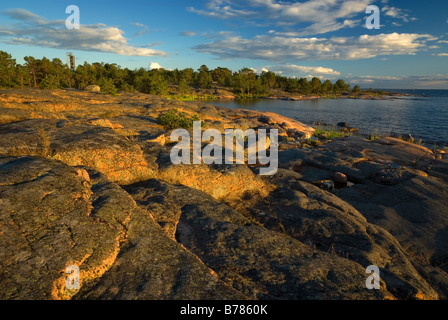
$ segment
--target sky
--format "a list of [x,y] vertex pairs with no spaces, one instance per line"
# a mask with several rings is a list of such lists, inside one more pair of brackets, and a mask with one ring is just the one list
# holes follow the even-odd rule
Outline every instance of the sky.
[[[26,56],[58,58],[66,62],[66,52],[73,52],[77,64],[98,62],[113,63],[129,69],[162,67],[166,69],[198,68],[205,64],[211,69],[222,66],[236,71],[246,67],[252,68],[258,73],[268,70],[289,77],[318,77],[335,81],[340,78],[363,88],[428,89],[448,89],[448,0],[303,0],[299,1],[257,0],[164,0],[90,1],[19,0],[13,1],[0,0],[0,50],[8,52],[22,65]],[[79,7],[80,29],[68,29],[66,25],[67,17],[72,24],[71,12],[66,13],[66,8],[71,5]],[[379,8],[379,29],[367,28],[366,23],[373,14],[366,11],[367,7],[373,5]]]

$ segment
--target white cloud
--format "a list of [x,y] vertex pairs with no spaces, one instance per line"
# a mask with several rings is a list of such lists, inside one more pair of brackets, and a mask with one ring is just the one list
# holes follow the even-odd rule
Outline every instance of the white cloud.
[[395,7],[384,6],[382,9],[382,11],[386,16],[401,20],[405,22],[415,21],[418,20],[414,17],[410,16],[410,14],[406,13],[406,11],[402,9]]
[[136,36],[142,36],[151,32],[149,26],[143,24],[138,22],[134,23],[131,24],[137,27],[141,28],[138,32],[133,35]]
[[193,31],[183,31],[185,32],[181,32],[181,35],[185,36],[190,37],[196,36],[197,33]]
[[151,62],[149,68],[149,70],[162,69],[164,69],[159,63],[155,62]]
[[280,36],[270,34],[268,35],[258,35],[251,39],[247,39],[237,36],[231,36],[205,44],[197,45],[194,49],[199,52],[204,53],[211,54],[223,59],[229,59],[238,58],[267,60],[281,62],[307,60],[345,60],[366,59],[384,55],[402,55],[415,54],[420,50],[426,47],[426,42],[436,40],[437,38],[424,34],[390,33],[392,34],[364,35],[357,37],[308,38]]
[[[259,25],[265,27],[269,25],[284,26],[297,26],[297,33],[302,36],[322,34],[339,30],[345,28],[364,27],[365,13],[367,6],[372,4],[372,0],[313,0],[291,1],[269,0],[208,0],[204,8],[198,9],[188,6],[187,11],[210,17],[225,19],[240,19],[244,23],[252,23],[252,25]],[[382,1],[384,15],[392,19],[408,22],[417,20],[412,14],[410,10],[401,9],[393,6],[389,6],[387,1]],[[395,20],[394,25],[399,25]]]
[[[27,10],[19,8],[15,8],[17,9],[9,9],[2,11],[7,15],[11,18],[11,19],[30,22],[30,23],[34,23],[40,25],[46,25],[50,24],[50,22],[40,16],[33,13]],[[54,22],[59,23],[65,23],[65,21],[63,20],[54,21]]]
[[436,54],[433,54],[433,56],[446,57],[448,57],[448,53],[440,53]]
[[362,26],[361,19],[351,19],[355,16],[363,16],[366,8],[372,0],[348,0],[344,1],[334,0],[311,0],[299,2],[292,2],[269,0],[209,0],[204,9],[198,9],[188,6],[187,11],[197,13],[202,15],[224,19],[233,18],[240,18],[257,20],[262,17],[265,25],[267,20],[280,26],[285,25],[296,25],[302,23],[308,24],[300,33],[304,35],[317,34],[325,33],[357,25]]
[[371,82],[375,80],[386,80],[390,81],[395,80],[400,80],[404,79],[402,77],[390,76],[358,76],[360,77],[356,77],[353,79],[358,79],[358,82]]
[[230,31],[220,31],[218,32],[205,32],[201,33],[201,36],[205,38],[210,40],[213,39],[229,37],[234,35],[234,32]]
[[229,5],[231,1],[219,0],[210,0],[206,6],[206,10],[199,10],[192,7],[187,7],[187,11],[200,14],[201,15],[209,16],[224,19],[233,17],[237,17],[253,15],[255,12],[247,10],[241,9],[234,9]]
[[123,36],[124,31],[114,27],[109,27],[103,24],[87,25],[81,25],[80,29],[68,30],[65,25],[65,20],[59,20],[49,21],[44,18],[24,9],[10,9],[2,12],[12,18],[20,22],[8,25],[0,25],[0,42],[12,44],[22,44],[45,47],[67,50],[76,50],[105,52],[131,56],[166,56],[167,53],[157,50],[135,47],[128,44],[127,39]]
[[322,76],[311,75],[307,75],[306,77],[308,80],[312,80],[313,78],[317,78],[321,80],[324,80],[324,77]]
[[438,89],[436,88],[445,89],[448,85],[448,74],[435,74],[437,75],[413,76],[361,76],[345,77],[346,80],[353,85],[357,84],[363,87],[390,88],[398,89],[401,88],[409,89],[409,88],[432,89]]
[[278,73],[278,72],[285,73],[291,73],[298,72],[306,74],[310,74],[327,75],[339,76],[341,73],[330,68],[322,67],[303,66],[291,64],[287,64],[285,65],[275,66],[271,66],[265,67],[272,71]]
[[277,32],[271,29],[268,33],[277,35],[281,36],[296,37],[304,36],[312,34],[321,34],[336,31],[343,28],[352,28],[361,25],[361,20],[347,20],[349,19],[340,22],[336,21],[330,21],[312,24],[301,31],[297,32]]
[[148,48],[162,45],[164,43],[162,42],[155,42],[153,43],[149,43],[145,45],[143,45],[140,47]]

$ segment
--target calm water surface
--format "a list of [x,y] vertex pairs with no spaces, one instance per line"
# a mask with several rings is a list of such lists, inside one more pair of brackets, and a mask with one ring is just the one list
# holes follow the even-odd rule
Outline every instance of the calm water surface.
[[415,140],[422,139],[425,144],[436,144],[440,146],[448,146],[448,90],[394,90],[392,91],[412,94],[416,95],[392,98],[387,100],[328,99],[297,101],[269,100],[265,99],[246,101],[224,101],[212,102],[213,105],[234,108],[238,108],[262,111],[271,111],[297,120],[303,123],[310,125],[317,121],[321,121],[329,125],[335,125],[340,122],[346,122],[352,127],[358,128],[363,135],[377,132],[381,134],[404,135],[411,134]]

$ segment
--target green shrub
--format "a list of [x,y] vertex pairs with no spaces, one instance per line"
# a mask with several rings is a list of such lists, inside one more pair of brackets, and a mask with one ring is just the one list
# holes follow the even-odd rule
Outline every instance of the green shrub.
[[99,87],[100,85],[101,91],[102,93],[110,95],[116,96],[118,91],[117,88],[116,88],[113,80],[109,78],[106,78],[102,77],[98,82]]
[[332,129],[328,129],[318,128],[320,127],[316,128],[314,133],[314,137],[324,140],[327,140],[336,138],[345,137],[353,134],[349,133],[346,133]]
[[383,137],[383,136],[379,134],[378,129],[375,129],[371,134],[367,136],[367,139],[371,141],[374,141]]
[[193,127],[193,121],[201,121],[197,115],[190,117],[186,114],[178,111],[177,109],[174,109],[163,115],[159,115],[157,119],[158,123],[168,130],[183,128],[186,129]]

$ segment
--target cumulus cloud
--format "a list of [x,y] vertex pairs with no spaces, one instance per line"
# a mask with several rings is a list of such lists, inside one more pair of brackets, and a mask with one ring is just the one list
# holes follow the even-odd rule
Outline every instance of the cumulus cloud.
[[343,28],[352,27],[356,25],[361,25],[361,19],[350,19],[356,16],[364,15],[365,8],[370,4],[371,0],[312,0],[297,2],[292,2],[269,0],[209,0],[204,9],[197,9],[193,7],[188,7],[187,11],[197,13],[202,15],[224,19],[235,18],[240,18],[258,20],[262,16],[264,24],[268,21],[280,26],[285,25],[295,25],[303,23],[308,24],[300,33],[305,35],[318,34],[339,30]]
[[80,29],[68,30],[65,25],[65,20],[57,20],[49,21],[45,18],[23,9],[11,9],[3,11],[2,13],[19,22],[9,25],[0,25],[0,42],[12,44],[22,44],[45,47],[68,50],[72,50],[95,51],[113,53],[130,56],[166,56],[167,53],[157,50],[135,47],[128,44],[127,39],[123,36],[124,32],[118,28],[114,27],[110,27],[103,24],[85,25],[81,25]]
[[250,39],[246,39],[239,36],[231,36],[208,43],[195,46],[194,49],[199,52],[204,53],[211,54],[223,59],[241,58],[258,59],[280,62],[284,62],[304,60],[345,60],[366,59],[384,55],[411,55],[426,47],[426,42],[438,39],[428,34],[402,33],[396,33],[372,35],[362,35],[358,37],[337,37],[327,38],[305,37],[294,37],[280,36],[272,34],[260,35],[256,36]]
[[321,75],[326,75],[339,76],[341,73],[330,68],[323,67],[303,66],[291,64],[285,64],[287,65],[273,66],[269,66],[263,69],[269,70],[276,73],[291,73],[298,72],[306,74]]
[[[365,12],[367,6],[372,4],[372,0],[312,0],[292,1],[270,0],[208,0],[203,8],[188,7],[187,11],[210,17],[222,19],[240,19],[246,23],[251,22],[261,26],[271,25],[284,26],[296,26],[299,30],[300,35],[312,35],[323,34],[336,31],[344,28],[363,27],[366,15]],[[396,21],[405,22],[411,22],[416,20],[411,11],[388,5],[388,1],[382,1],[383,6],[382,10],[384,15],[393,20],[391,23],[395,25],[401,25]]]
[[149,68],[149,70],[162,69],[164,69],[159,63],[155,62],[151,62]]

